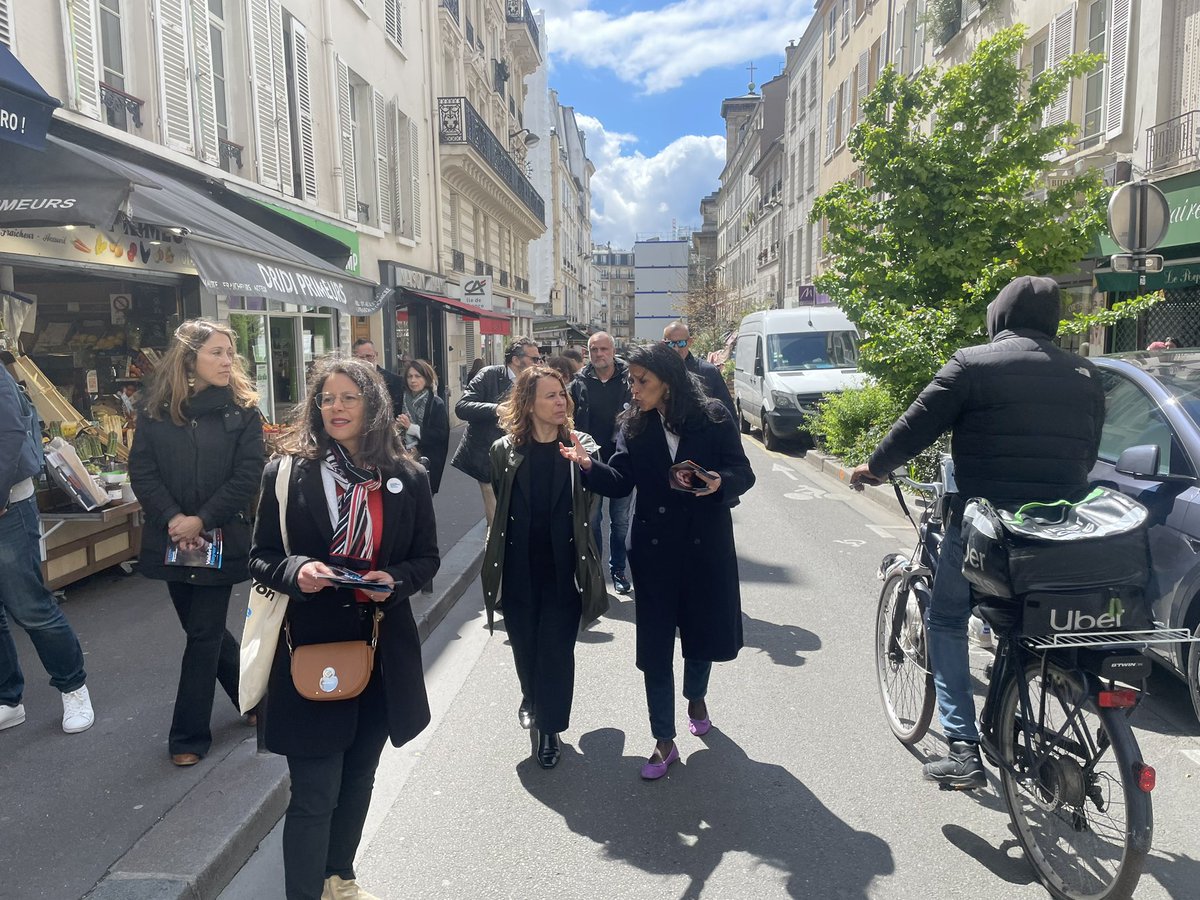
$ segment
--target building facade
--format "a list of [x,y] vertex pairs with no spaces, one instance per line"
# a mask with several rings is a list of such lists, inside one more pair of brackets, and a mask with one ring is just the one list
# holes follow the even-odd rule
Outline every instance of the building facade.
[[802,288],[811,288],[816,272],[816,261],[819,255],[818,228],[810,221],[812,204],[819,192],[818,174],[820,163],[821,108],[823,63],[823,30],[812,20],[799,41],[786,49],[785,73],[788,89],[784,133],[784,233],[781,257],[784,308],[797,304]]
[[627,347],[632,340],[635,309],[635,257],[632,251],[614,250],[611,244],[592,244],[593,266],[596,272],[595,281],[601,328],[609,333],[618,347]]
[[661,340],[664,327],[683,314],[688,287],[688,261],[691,242],[690,237],[681,239],[673,235],[670,239],[655,237],[636,241],[634,249],[634,307],[632,340],[636,342]]

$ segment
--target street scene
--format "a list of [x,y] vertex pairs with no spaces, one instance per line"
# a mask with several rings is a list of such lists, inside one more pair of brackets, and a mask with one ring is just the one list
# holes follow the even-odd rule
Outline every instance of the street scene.
[[1191,823],[1200,784],[1200,0],[539,0],[0,0],[0,899],[377,900],[404,897],[942,898],[973,894],[1082,900],[1200,897],[1200,844]]

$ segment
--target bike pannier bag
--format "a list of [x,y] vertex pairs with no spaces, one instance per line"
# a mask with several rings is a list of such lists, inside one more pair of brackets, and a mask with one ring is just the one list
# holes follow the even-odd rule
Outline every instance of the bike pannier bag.
[[980,595],[1007,598],[1034,592],[1063,592],[1110,586],[1144,588],[1150,574],[1146,508],[1122,493],[1097,487],[1079,502],[1029,503],[1012,512],[996,507],[984,498],[970,499],[964,512],[962,537],[964,548],[963,574]]
[[1023,633],[1030,635],[1074,634],[1098,632],[1149,630],[1153,625],[1143,591],[1138,587],[1105,587],[1065,592],[1033,592],[1023,596]]

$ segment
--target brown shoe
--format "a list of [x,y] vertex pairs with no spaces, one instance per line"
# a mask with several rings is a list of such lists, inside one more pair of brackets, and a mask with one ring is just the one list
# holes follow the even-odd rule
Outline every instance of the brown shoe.
[[182,767],[186,767],[196,765],[200,760],[200,755],[193,753],[171,754],[171,761],[175,766]]

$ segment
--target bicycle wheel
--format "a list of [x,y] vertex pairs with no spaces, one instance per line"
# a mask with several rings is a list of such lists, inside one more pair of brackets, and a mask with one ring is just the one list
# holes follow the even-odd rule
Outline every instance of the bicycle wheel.
[[1153,831],[1151,797],[1137,787],[1135,769],[1141,762],[1140,751],[1123,710],[1099,708],[1080,676],[1049,663],[1044,678],[1037,662],[1026,668],[1023,676],[1029,692],[1031,716],[1038,721],[1026,732],[1020,701],[1019,685],[1014,677],[1005,688],[996,725],[1001,759],[1015,768],[1017,775],[1000,765],[1001,789],[1020,843],[1039,880],[1059,900],[1117,900],[1131,897],[1140,877]]
[[927,662],[927,642],[922,608],[913,587],[927,591],[929,580],[921,575],[907,581],[904,572],[896,572],[885,581],[878,603],[876,627],[876,658],[878,679],[885,715],[892,732],[904,745],[912,745],[920,741],[926,733],[932,718],[935,698],[932,673]]

